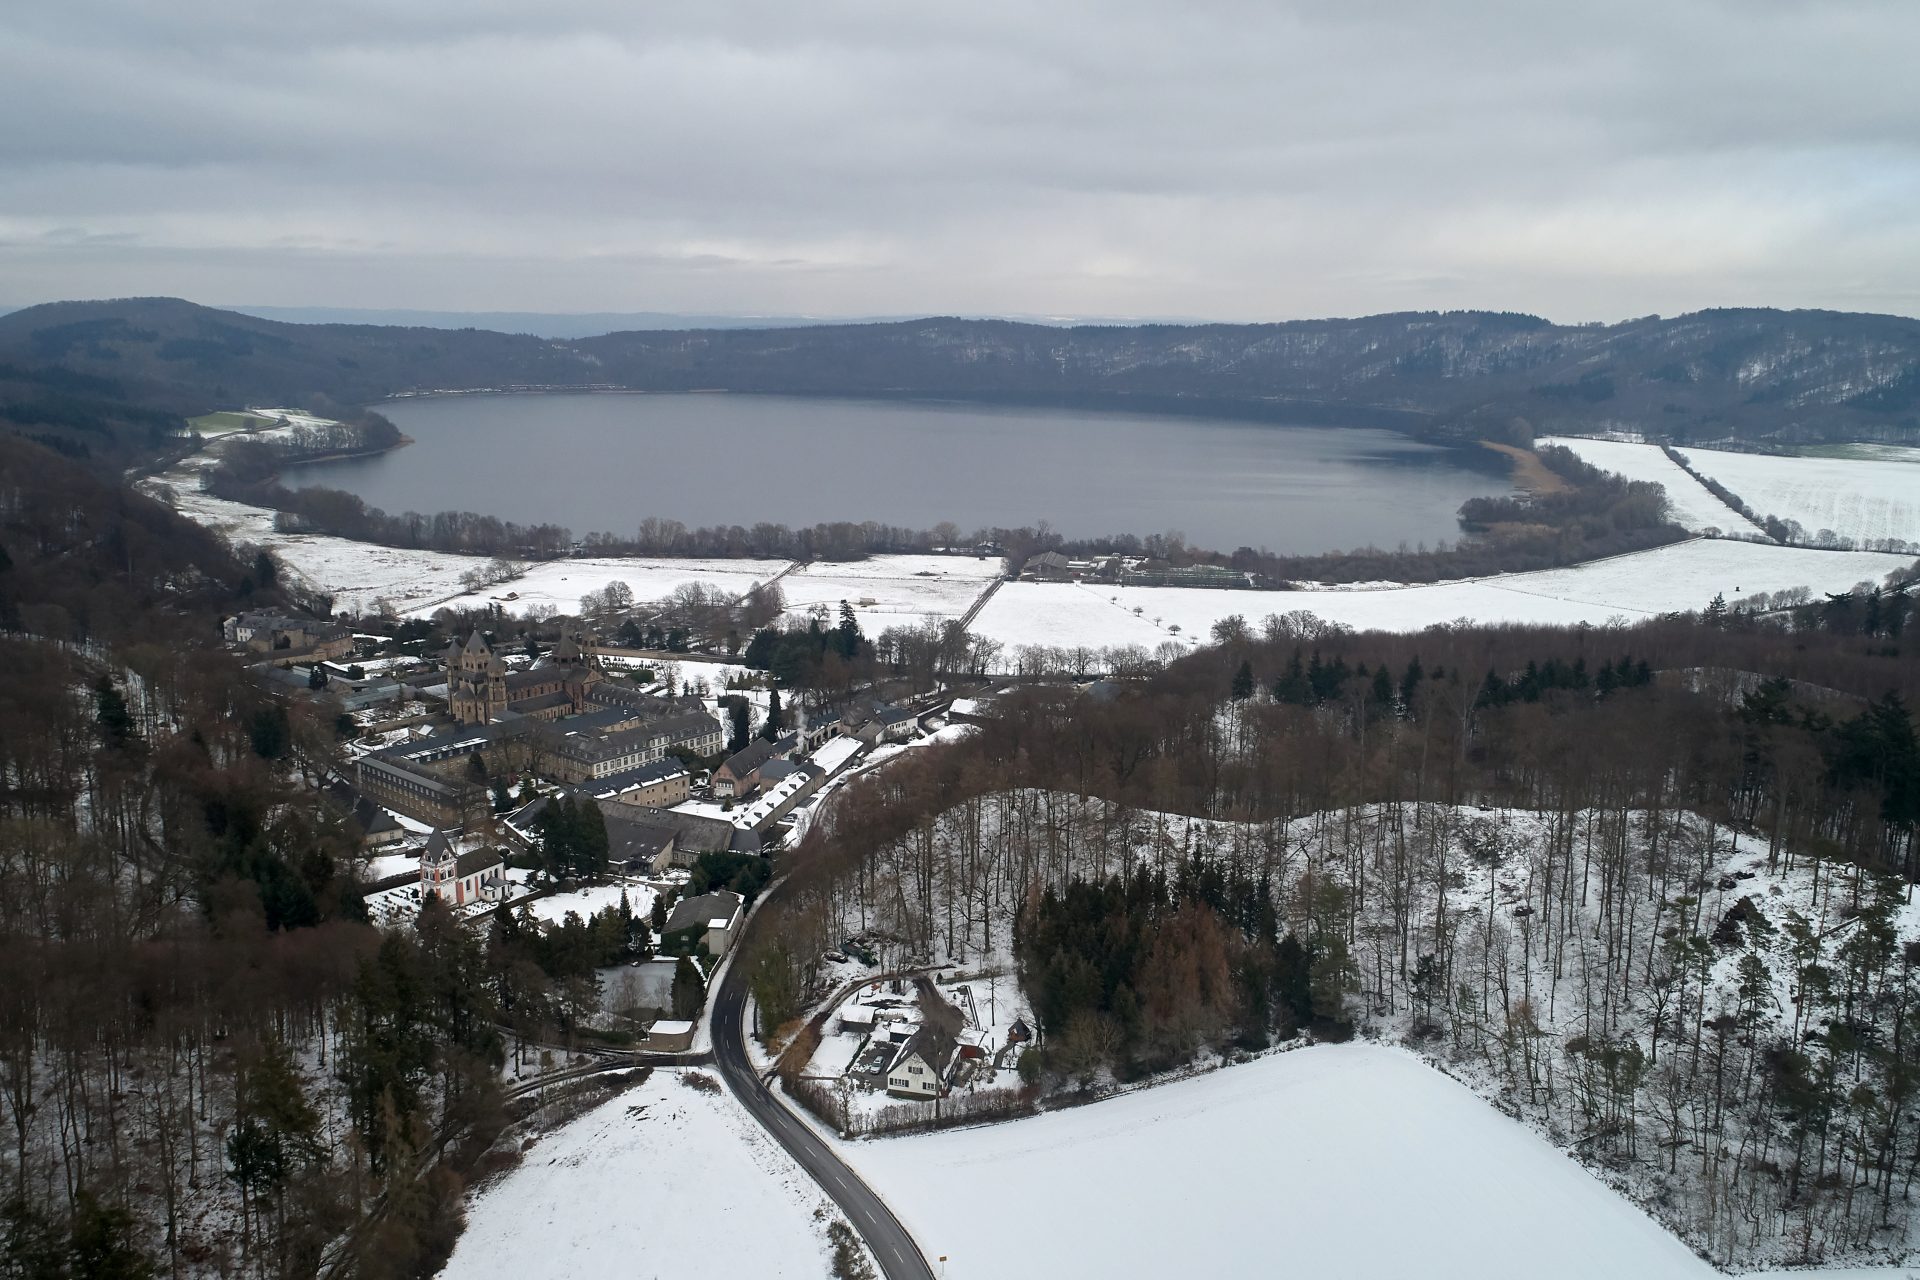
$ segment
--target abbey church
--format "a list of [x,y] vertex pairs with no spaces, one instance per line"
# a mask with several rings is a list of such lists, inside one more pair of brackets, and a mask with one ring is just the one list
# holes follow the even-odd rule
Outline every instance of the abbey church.
[[500,719],[507,713],[539,720],[551,720],[595,709],[588,692],[604,678],[600,668],[575,636],[564,636],[546,661],[526,669],[510,670],[477,629],[464,644],[456,639],[446,651],[449,710],[455,721],[463,725],[484,724]]

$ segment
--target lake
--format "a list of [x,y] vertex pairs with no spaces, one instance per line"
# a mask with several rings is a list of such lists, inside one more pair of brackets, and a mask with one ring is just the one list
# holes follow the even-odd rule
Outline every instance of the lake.
[[389,512],[469,510],[523,523],[552,522],[574,530],[629,534],[649,515],[694,525],[867,521],[923,529],[951,520],[964,531],[1048,523],[1068,536],[1181,532],[1192,545],[1227,551],[1243,545],[1291,554],[1457,538],[1456,510],[1466,498],[1511,490],[1503,473],[1464,466],[1462,454],[1378,429],[1312,427],[1145,414],[916,401],[827,399],[729,394],[590,394],[540,393],[409,398],[378,407],[416,443],[385,455],[294,467],[284,483],[342,488]]

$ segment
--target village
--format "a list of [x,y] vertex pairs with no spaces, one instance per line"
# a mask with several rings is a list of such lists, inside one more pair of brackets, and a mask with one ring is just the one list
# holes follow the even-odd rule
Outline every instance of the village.
[[[770,677],[716,654],[642,655],[564,625],[545,649],[536,641],[497,644],[476,628],[416,655],[393,653],[395,638],[288,611],[261,611],[228,618],[224,639],[277,695],[334,716],[350,763],[322,783],[361,843],[360,874],[370,919],[405,924],[431,900],[482,931],[504,909],[528,928],[550,931],[616,914],[638,942],[596,974],[602,1005],[594,1027],[658,1054],[693,1048],[705,990],[740,938],[746,917],[778,854],[798,843],[814,806],[844,780],[914,746],[966,733],[991,699],[936,694],[897,704],[868,693],[829,702],[811,697],[784,707]],[[996,979],[998,997],[921,974],[905,987],[862,942],[853,940],[820,960],[825,983],[841,995],[820,1014],[832,1031],[805,1076],[874,1098],[936,1102],[954,1090],[1015,1082],[1018,1047],[1032,1037],[1012,978]],[[556,819],[591,810],[596,835],[587,861],[556,851]],[[683,963],[691,963],[701,985],[696,999],[686,996]]]

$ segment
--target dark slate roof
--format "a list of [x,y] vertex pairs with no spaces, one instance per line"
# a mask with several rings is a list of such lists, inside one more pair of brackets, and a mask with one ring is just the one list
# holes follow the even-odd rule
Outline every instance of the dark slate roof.
[[594,733],[614,730],[619,726],[630,724],[635,718],[635,711],[622,707],[615,707],[578,714],[553,722],[556,729],[566,732],[583,733]]
[[938,1076],[943,1076],[955,1050],[957,1042],[954,1036],[945,1032],[931,1022],[927,1022],[908,1040],[896,1062],[903,1061],[909,1055],[918,1054]]
[[459,855],[455,868],[455,875],[459,878],[482,873],[503,866],[503,859],[498,849],[482,848]]
[[671,758],[621,771],[580,784],[582,789],[599,798],[610,798],[631,790],[687,775],[687,768],[676,759]]
[[601,809],[606,819],[609,861],[617,863],[650,862],[674,842],[677,832],[671,825],[631,819],[618,814],[610,805]]
[[572,697],[564,691],[555,691],[529,698],[512,700],[509,705],[511,709],[523,714],[554,707],[571,705]]
[[796,772],[804,772],[806,767],[786,759],[777,759],[768,761],[759,768],[758,775],[762,782],[769,784],[775,783]]
[[564,673],[557,668],[547,667],[535,667],[509,671],[505,677],[504,684],[510,695],[514,690],[548,683],[556,679],[564,679]]
[[713,716],[704,711],[697,711],[673,715],[652,722],[644,727],[658,739],[671,745],[719,733],[719,724]]
[[731,756],[720,766],[737,778],[748,775],[773,758],[776,752],[776,744],[757,739],[752,744]]
[[612,680],[600,680],[588,690],[587,699],[599,706],[621,706],[660,715],[675,714],[697,709],[701,706],[700,700],[681,697],[663,697],[649,693],[636,684]]
[[737,828],[729,821],[702,815],[610,801],[603,808],[603,812],[619,811],[627,820],[669,825],[675,830],[678,847],[697,853],[729,851],[758,853],[762,847],[758,833]]
[[666,922],[666,932],[689,928],[705,928],[714,919],[731,919],[744,903],[743,896],[728,890],[716,890],[709,893],[686,899],[676,903]]

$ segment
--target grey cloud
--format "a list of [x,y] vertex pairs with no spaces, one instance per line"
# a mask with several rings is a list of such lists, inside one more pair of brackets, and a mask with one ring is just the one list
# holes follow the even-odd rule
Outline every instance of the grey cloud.
[[0,14],[0,110],[22,125],[0,133],[0,301],[161,291],[208,299],[343,305],[897,313],[950,310],[1280,316],[1439,306],[1522,307],[1573,320],[1729,303],[1914,307],[1920,256],[1920,97],[1906,88],[1920,9],[1907,3],[1636,0],[1577,6],[1503,0],[1456,4],[1085,3],[924,6],[867,3],[521,4],[445,0],[269,6],[225,0],[183,5],[28,0]]

